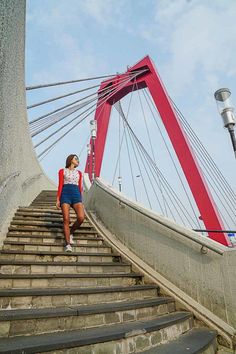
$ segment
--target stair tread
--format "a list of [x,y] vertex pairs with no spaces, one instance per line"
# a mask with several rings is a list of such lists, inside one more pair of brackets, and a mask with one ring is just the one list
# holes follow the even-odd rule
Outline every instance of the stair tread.
[[[87,265],[94,266],[130,266],[131,264],[123,262],[96,262],[91,261],[87,262],[83,261],[84,262],[72,261],[67,262],[61,261],[34,261],[14,260],[0,260],[0,266],[3,265],[55,265],[53,266],[59,265],[63,265],[65,266],[69,265],[76,266],[89,266]],[[69,254],[73,256],[73,252]]]
[[139,321],[99,327],[80,330],[66,331],[54,333],[49,333],[41,335],[25,336],[0,339],[0,353],[8,354],[9,353],[16,353],[24,350],[24,353],[33,353],[43,351],[47,351],[59,349],[76,347],[115,340],[124,339],[126,334],[135,330],[146,330],[146,332],[150,332],[159,330],[165,327],[170,326],[192,317],[192,314],[185,312],[178,312],[176,313],[170,314],[145,321]]
[[[19,219],[13,218],[13,220],[11,223],[11,225],[31,226],[41,226],[58,227],[62,227],[63,225],[63,220],[58,220],[57,222],[53,221],[41,220],[29,220]],[[91,224],[87,223],[80,225],[80,229],[87,228],[93,228],[93,226]]]
[[[18,325],[28,320],[30,324],[33,318],[48,322],[49,318],[62,317],[78,316],[76,320],[81,316],[93,315],[143,309],[170,303],[174,303],[174,299],[167,296],[158,296],[160,288],[155,284],[143,284],[143,274],[133,271],[130,263],[123,261],[120,254],[113,253],[113,248],[107,244],[87,218],[73,236],[75,240],[79,242],[73,246],[80,247],[87,252],[76,252],[66,253],[63,249],[57,248],[51,251],[36,250],[42,246],[63,246],[64,240],[62,211],[56,208],[55,203],[57,191],[48,191],[44,190],[32,202],[30,206],[20,206],[14,216],[4,243],[7,247],[0,250],[0,266],[4,272],[14,270],[15,274],[0,274],[1,283],[6,287],[14,285],[14,288],[0,289],[0,297],[3,302],[8,298],[13,302],[21,302],[23,298],[28,296],[30,301],[40,296],[43,301],[49,296],[73,296],[91,294],[93,299],[101,298],[101,301],[87,301],[83,303],[71,301],[69,306],[63,301],[58,307],[54,307],[47,301],[49,307],[22,307],[10,309],[6,307],[0,311],[0,324],[11,321],[18,321]],[[57,332],[12,337],[8,338],[0,338],[0,353],[28,353],[45,352],[119,340],[162,329],[188,320],[192,323],[193,314],[186,311],[174,311],[174,306],[168,304],[169,313],[150,318],[121,323],[66,331],[62,328]],[[201,352],[211,344],[216,337],[216,332],[205,328],[195,328],[182,335],[177,339],[143,352],[149,354],[167,354],[171,353],[180,354],[196,354]],[[87,261],[73,261],[74,257],[115,257],[113,258],[100,258],[94,262],[84,258]],[[40,273],[30,274],[24,273],[23,269],[29,270],[29,268],[18,267],[23,274],[17,273],[17,266],[31,266],[30,273],[34,271],[40,271]],[[84,273],[84,266],[95,266],[90,269],[101,273]],[[66,273],[56,273],[60,269],[56,266],[65,266]],[[73,266],[82,266],[78,269],[81,273],[71,272]],[[71,210],[71,223],[75,220],[76,214]],[[52,274],[49,268],[32,266],[54,266]],[[85,240],[89,243],[80,244],[80,240]],[[116,292],[120,296],[115,296],[108,294]],[[145,290],[156,290],[151,292],[141,292]],[[111,302],[101,302],[108,298]],[[117,260],[122,262],[111,262],[112,259]],[[119,292],[127,293],[124,297]],[[48,269],[50,274],[43,273]],[[106,253],[100,251],[107,248]],[[35,257],[39,260],[29,260]],[[58,256],[59,261],[53,258]],[[101,294],[96,297],[92,294]],[[20,258],[16,260],[7,258]],[[21,238],[25,238],[25,243]],[[103,268],[94,268],[98,266]]]
[[123,272],[117,272],[115,273],[75,273],[77,274],[65,273],[61,274],[55,273],[47,274],[43,273],[31,274],[1,274],[0,272],[0,279],[33,279],[38,278],[36,279],[41,279],[46,278],[44,279],[53,278],[96,278],[117,277],[138,277],[138,278],[142,277],[142,274],[138,273],[131,272],[127,273]]
[[[49,235],[33,234],[35,235],[29,234],[20,234],[11,232],[7,234],[7,237],[30,237],[34,238],[37,237],[47,238],[51,238],[54,236]],[[103,238],[98,236],[81,236],[79,235],[81,234],[77,233],[75,234],[74,235],[74,239],[91,240],[102,240],[103,242]],[[60,235],[60,236],[53,237],[56,239],[63,238],[64,240],[64,235]],[[14,231],[16,231],[15,229]],[[7,238],[6,239],[7,241]]]
[[116,253],[110,253],[112,252],[107,253],[97,252],[77,252],[73,251],[69,253],[70,252],[58,251],[48,251],[28,250],[13,250],[3,249],[1,250],[0,251],[0,255],[3,254],[14,254],[33,255],[50,255],[55,256],[59,255],[68,256],[72,255],[81,256],[97,256],[112,257],[110,256],[116,257],[120,257],[120,255]]
[[[61,214],[52,214],[46,213],[32,212],[28,213],[24,212],[16,212],[15,215],[12,220],[16,221],[20,220],[19,221],[25,220],[23,221],[43,221],[45,222],[50,221],[54,221],[63,222],[63,215]],[[73,220],[77,219],[76,214],[70,214],[70,218]],[[91,225],[88,220],[84,220],[82,224],[83,225]]]
[[[33,227],[27,227],[30,225],[21,225],[20,227],[16,225],[15,226],[15,227],[10,226],[9,229],[9,231],[24,231],[39,232],[37,231],[44,232],[50,232],[52,233],[59,232],[63,233],[62,224],[61,227],[55,228],[57,227],[47,227],[49,228],[43,227],[37,227],[31,228]],[[93,234],[97,234],[97,231],[93,230],[88,230],[88,228],[84,228],[79,230],[77,230],[75,231],[75,235],[81,233]]]
[[216,332],[205,328],[195,328],[186,333],[182,335],[177,339],[163,345],[159,345],[158,347],[152,348],[148,350],[143,352],[143,354],[168,354],[172,353],[177,354],[195,354],[200,353],[210,345],[216,337]]
[[[16,241],[6,240],[5,239],[4,244],[18,245],[41,246],[63,246],[63,244],[57,244],[50,242],[39,242],[35,243],[31,242]],[[80,247],[86,247],[91,248],[95,247],[98,248],[111,248],[111,246],[107,245],[100,244],[96,245],[90,244],[79,244],[73,246]]]
[[85,288],[44,288],[46,289],[40,288],[36,289],[32,288],[26,289],[0,289],[0,297],[4,297],[27,296],[46,296],[50,295],[83,294],[109,293],[112,292],[123,292],[147,290],[159,290],[159,286],[155,285],[146,285],[124,286],[111,286],[107,287]]
[[137,300],[116,302],[108,303],[104,303],[74,306],[61,307],[41,308],[20,309],[4,310],[0,310],[0,321],[21,320],[27,319],[42,318],[60,317],[69,316],[75,316],[95,314],[116,312],[117,311],[125,311],[153,306],[157,306],[162,304],[166,304],[175,301],[171,298],[167,297],[155,297],[157,298]]

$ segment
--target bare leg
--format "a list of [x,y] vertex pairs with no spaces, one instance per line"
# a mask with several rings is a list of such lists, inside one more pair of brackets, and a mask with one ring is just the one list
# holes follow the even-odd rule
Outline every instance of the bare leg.
[[61,209],[63,214],[63,221],[64,235],[66,243],[66,244],[70,244],[70,230],[69,226],[70,222],[70,212],[69,214],[70,209],[70,205],[66,203],[64,203],[61,205]]
[[79,228],[82,223],[83,223],[85,215],[84,212],[84,208],[82,203],[75,203],[77,204],[73,204],[72,206],[76,213],[77,217],[77,219],[72,226],[70,230],[70,233],[73,234],[75,230]]

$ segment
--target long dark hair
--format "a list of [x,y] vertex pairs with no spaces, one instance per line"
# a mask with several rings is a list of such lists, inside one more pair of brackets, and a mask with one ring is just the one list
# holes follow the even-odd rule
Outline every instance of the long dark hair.
[[70,154],[66,159],[66,163],[65,167],[68,168],[70,167],[71,163],[71,162],[75,156],[78,157],[76,154]]

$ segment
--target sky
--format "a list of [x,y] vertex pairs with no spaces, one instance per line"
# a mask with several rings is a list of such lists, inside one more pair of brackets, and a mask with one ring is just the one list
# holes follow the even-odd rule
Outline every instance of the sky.
[[[147,55],[151,57],[168,92],[188,121],[225,176],[232,187],[236,191],[236,163],[227,130],[223,129],[223,125],[214,100],[214,92],[221,87],[229,87],[232,93],[232,101],[236,106],[236,23],[236,0],[118,0],[28,0],[26,16],[26,86],[125,72],[127,67],[132,65]],[[72,152],[78,155],[89,133],[89,123],[85,121],[81,126],[75,129],[50,152],[41,162],[43,168],[49,177],[56,182],[58,169],[63,167],[66,156]],[[110,182],[112,179],[117,152],[117,145],[114,141],[118,134],[118,124],[119,118],[115,113],[110,123],[101,177]],[[29,104],[67,92],[79,89],[81,85],[53,88],[27,93],[27,100]],[[141,116],[141,108],[136,103],[128,115],[133,117],[133,121],[137,134],[149,146]],[[164,150],[158,142],[155,146],[162,167],[168,176],[172,175],[171,169],[164,156]],[[29,120],[30,120],[49,110],[40,107],[38,111],[29,110]],[[127,154],[124,149],[122,170],[125,178],[127,167]],[[84,170],[86,151],[82,151],[80,169]],[[123,103],[125,112],[128,112],[128,96]],[[144,194],[140,181],[137,179],[138,190]],[[128,181],[124,191],[130,191],[130,183]],[[144,196],[140,198],[144,205],[147,201]],[[152,129],[154,141],[156,136]],[[170,183],[175,183],[170,177]]]

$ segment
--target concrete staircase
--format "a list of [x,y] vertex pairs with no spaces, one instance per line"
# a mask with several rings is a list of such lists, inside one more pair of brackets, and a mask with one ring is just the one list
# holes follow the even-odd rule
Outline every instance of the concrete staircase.
[[[73,253],[65,253],[63,249],[64,240],[62,228],[62,214],[55,207],[56,191],[43,191],[32,203],[29,207],[20,207],[15,214],[11,224],[0,255],[0,353],[36,353],[123,354],[130,353],[191,354],[196,353],[213,354],[217,352],[216,333],[204,327],[199,327],[190,312],[176,310],[174,299],[162,295],[157,285],[144,283],[144,276],[132,270],[132,265],[124,261],[100,236],[86,219],[74,236],[77,245],[73,247]],[[71,211],[71,219],[75,219],[75,214]]]

